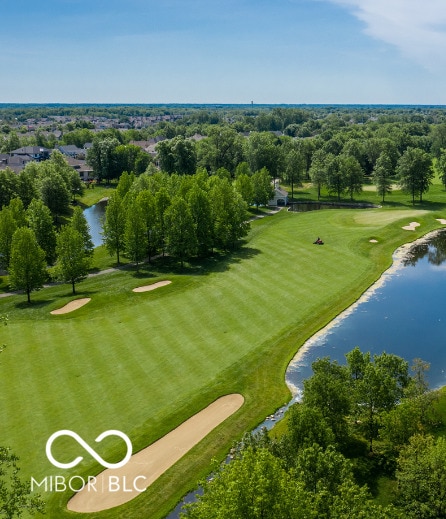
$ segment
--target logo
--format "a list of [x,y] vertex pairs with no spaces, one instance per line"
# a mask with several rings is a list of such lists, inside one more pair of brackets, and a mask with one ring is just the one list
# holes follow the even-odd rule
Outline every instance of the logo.
[[99,443],[105,438],[111,436],[118,436],[125,441],[127,448],[127,452],[123,460],[117,463],[108,463],[99,456],[96,451],[89,446],[78,434],[70,430],[60,430],[50,436],[46,444],[46,455],[49,461],[55,466],[62,469],[69,469],[78,465],[83,460],[83,456],[79,456],[69,463],[62,463],[56,460],[53,455],[51,450],[53,442],[58,438],[62,436],[68,436],[74,439],[99,463],[105,468],[114,469],[122,467],[130,460],[132,453],[132,444],[127,435],[118,430],[108,430],[100,434],[95,440],[95,442]]

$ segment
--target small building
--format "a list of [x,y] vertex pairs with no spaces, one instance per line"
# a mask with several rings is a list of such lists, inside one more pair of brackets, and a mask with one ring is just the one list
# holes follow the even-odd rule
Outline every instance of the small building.
[[274,206],[287,206],[288,204],[288,192],[282,189],[277,185],[275,185],[274,190],[274,198],[269,201],[267,205]]
[[37,161],[41,161],[49,159],[52,150],[43,147],[37,146],[26,146],[12,151],[11,150],[10,155],[14,156],[27,157],[32,160]]
[[61,153],[69,157],[76,158],[85,158],[85,153],[86,153],[85,149],[78,148],[76,145],[66,145],[62,146],[57,147]]

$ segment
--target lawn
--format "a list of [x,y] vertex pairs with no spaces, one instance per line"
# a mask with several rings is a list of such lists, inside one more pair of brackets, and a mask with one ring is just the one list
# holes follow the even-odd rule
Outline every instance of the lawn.
[[[390,264],[394,248],[440,226],[435,218],[446,215],[437,202],[436,211],[420,211],[404,205],[402,214],[396,208],[377,210],[329,210],[306,213],[282,213],[255,221],[244,247],[230,255],[192,264],[181,271],[168,258],[144,267],[140,274],[125,270],[91,278],[78,285],[78,297],[92,297],[92,302],[70,315],[54,317],[49,312],[72,299],[69,285],[60,285],[32,294],[33,303],[29,308],[23,295],[0,299],[0,315],[9,315],[9,325],[2,327],[0,342],[8,345],[0,357],[1,403],[0,445],[8,445],[21,458],[22,476],[39,478],[59,473],[45,457],[45,442],[58,429],[75,430],[89,445],[105,429],[118,429],[129,435],[136,451],[148,445],[223,394],[239,392],[245,396],[245,405],[164,475],[149,490],[127,505],[98,514],[88,514],[84,517],[162,518],[186,490],[194,488],[197,478],[207,473],[212,457],[221,458],[233,441],[290,398],[283,379],[287,363],[305,340],[356,299]],[[69,494],[44,494],[48,504],[47,517],[66,518],[74,515],[64,510]],[[101,453],[108,461],[122,459],[122,441],[101,443]],[[68,440],[57,445],[60,460],[70,461],[79,455],[79,445]],[[87,454],[83,462],[68,474],[96,474],[101,468]],[[136,295],[131,288],[168,278],[172,284],[151,292]],[[400,228],[414,219],[422,224],[416,231],[405,231]],[[325,241],[324,247],[311,244],[318,235]],[[379,240],[375,245],[368,241],[373,237]]]

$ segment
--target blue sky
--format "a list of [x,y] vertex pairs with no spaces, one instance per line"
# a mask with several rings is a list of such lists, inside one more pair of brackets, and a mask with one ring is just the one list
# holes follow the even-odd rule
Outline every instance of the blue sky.
[[329,103],[446,104],[446,0],[92,0],[2,0],[0,8],[0,102],[209,103]]

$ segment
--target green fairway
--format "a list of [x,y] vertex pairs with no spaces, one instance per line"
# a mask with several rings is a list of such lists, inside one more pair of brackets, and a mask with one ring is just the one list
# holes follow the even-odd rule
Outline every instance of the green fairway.
[[[228,393],[243,393],[246,404],[136,500],[118,508],[84,517],[161,518],[185,491],[195,486],[196,479],[207,472],[212,456],[221,457],[233,441],[290,397],[283,381],[286,365],[303,342],[358,297],[391,262],[391,255],[396,247],[441,226],[434,218],[446,217],[446,212],[419,211],[406,206],[401,210],[329,210],[300,213],[281,212],[254,222],[245,247],[222,259],[197,262],[182,271],[171,268],[169,261],[161,259],[153,266],[145,266],[140,275],[127,270],[88,279],[77,286],[78,296],[93,299],[85,307],[63,316],[50,316],[50,312],[73,299],[66,284],[33,293],[33,303],[29,308],[23,295],[0,299],[0,315],[9,315],[9,324],[1,328],[0,343],[8,346],[0,356],[1,407],[0,445],[8,445],[21,458],[22,476],[40,478],[59,473],[45,457],[45,442],[58,429],[72,429],[91,445],[99,434],[108,429],[119,429],[130,436],[136,452],[154,441],[217,398]],[[57,445],[59,458],[68,461],[85,454],[83,462],[68,474],[97,474],[101,468],[70,439]],[[48,503],[48,517],[74,517],[64,509],[70,493],[43,494]],[[122,459],[122,441],[106,440],[101,445],[101,452],[107,460]],[[167,279],[173,283],[149,293],[134,294],[131,288]],[[400,228],[415,219],[422,225],[410,233]],[[312,245],[318,235],[326,242],[324,246]]]

